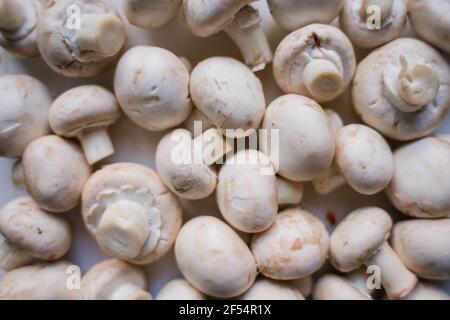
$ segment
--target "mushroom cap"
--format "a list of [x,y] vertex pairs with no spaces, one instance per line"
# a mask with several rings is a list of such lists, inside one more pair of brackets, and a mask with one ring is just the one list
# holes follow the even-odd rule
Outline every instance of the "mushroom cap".
[[[265,112],[265,99],[262,85],[260,81],[249,68],[242,63],[232,58],[222,57],[213,57],[202,61],[195,67],[191,74],[190,93],[195,106],[221,130],[223,134],[232,138],[241,138],[252,133],[254,129],[258,128]],[[227,129],[241,129],[246,131],[242,133],[235,131],[227,133]]]
[[79,145],[72,141],[53,135],[41,137],[31,142],[26,148],[22,159],[27,190],[35,202],[43,209],[52,212],[63,212],[72,209],[78,205],[83,188],[91,173],[91,167],[89,166]]
[[182,0],[124,0],[124,12],[129,22],[134,25],[142,28],[151,29],[160,27],[164,25],[174,18],[177,13],[179,8],[182,4]]
[[175,257],[180,271],[189,282],[205,294],[220,298],[224,298],[238,296],[248,289],[254,281],[257,273],[255,260],[248,247],[234,231],[227,224],[216,218],[211,216],[201,216],[188,221],[181,229],[177,238],[175,246]]
[[68,137],[74,137],[87,128],[100,127],[107,127],[114,123],[121,115],[120,109],[117,101],[113,93],[103,87],[96,85],[87,85],[74,88],[67,91],[61,95],[53,102],[50,112],[50,124],[52,129],[56,134]]
[[161,289],[156,297],[156,300],[205,300],[206,298],[204,294],[193,286],[186,280],[182,278],[178,278],[168,282],[165,286]]
[[261,233],[255,234],[252,239],[251,248],[259,269],[261,273],[270,278],[282,280],[290,280],[305,277],[310,275],[319,269],[324,263],[328,256],[329,237],[324,225],[320,220],[310,213],[304,210],[297,208],[291,208],[280,212],[276,217],[274,222],[270,228]]
[[288,31],[293,31],[313,23],[321,23],[326,24],[330,23],[338,16],[344,5],[344,0],[316,0],[312,1],[308,0],[268,0],[269,7],[275,21],[283,28]]
[[[132,285],[141,289],[146,290],[147,284],[144,271],[123,261],[115,259],[108,259],[100,262],[96,264],[83,276],[81,284],[84,300],[109,300],[114,299],[113,294],[115,290],[125,285]],[[145,297],[139,296],[132,300],[146,300],[151,299],[151,295],[149,294]]]
[[[268,130],[278,130],[279,141],[261,141],[261,150],[270,158],[278,170],[278,174],[289,180],[296,181],[310,181],[315,179],[327,170],[332,163],[335,150],[335,138],[329,121],[326,114],[320,106],[314,101],[308,98],[302,96],[290,94],[282,96],[273,101],[268,107],[261,128]],[[276,152],[277,148],[276,143],[280,152]]]
[[273,70],[276,81],[282,90],[286,93],[295,93],[313,98],[306,86],[303,77],[305,68],[312,59],[325,59],[332,62],[341,73],[343,77],[342,84],[339,90],[335,92],[334,96],[325,100],[321,99],[315,98],[318,102],[328,101],[337,97],[344,92],[351,82],[356,69],[356,60],[354,50],[350,41],[344,33],[337,28],[329,25],[319,24],[312,24],[295,31],[291,33],[283,39],[276,50],[273,60]]
[[418,283],[410,294],[409,294],[402,300],[450,300],[450,296],[447,293],[447,292],[433,285],[421,283]]
[[343,31],[350,39],[354,45],[363,48],[375,48],[399,37],[406,27],[407,17],[407,0],[394,0],[392,3],[392,7],[384,25],[383,21],[380,29],[376,28],[372,30],[368,27],[368,22],[366,18],[361,17],[361,11],[364,0],[346,0],[343,10],[341,12],[339,20],[340,26]]
[[[397,140],[410,140],[426,136],[435,130],[445,118],[450,107],[450,68],[447,62],[438,51],[429,45],[419,40],[407,38],[399,38],[370,53],[358,66],[352,89],[352,101],[355,109],[365,123],[379,131],[384,135]],[[409,65],[424,64],[431,68],[438,77],[440,84],[437,94],[433,100],[416,112],[402,112],[393,105],[384,94],[385,90],[384,78],[397,79],[401,68],[400,56],[404,57]]]
[[28,144],[35,139],[50,132],[50,128],[48,120],[48,115],[52,102],[52,98],[47,88],[43,83],[36,79],[26,75],[4,75],[0,77],[0,96],[2,97],[0,103],[0,156],[5,157],[20,157]]
[[255,150],[241,150],[233,156],[227,159],[226,163],[220,169],[216,195],[217,201],[220,211],[227,222],[235,228],[243,232],[250,233],[260,232],[269,228],[278,212],[277,191],[276,179],[272,164],[269,158],[259,151]]
[[67,285],[67,281],[70,276],[67,272],[73,264],[69,262],[60,260],[56,262],[36,264],[19,268],[9,272],[0,278],[0,300],[75,300],[83,298],[80,290],[74,289],[69,289]]
[[144,210],[149,220],[149,235],[140,252],[135,258],[128,260],[132,263],[142,265],[149,264],[166,254],[170,249],[174,242],[182,221],[182,212],[178,200],[163,183],[155,171],[145,166],[132,163],[118,163],[108,165],[93,174],[84,187],[82,199],[82,214],[88,231],[95,237],[98,225],[108,206],[123,200],[130,201],[137,204]]
[[450,22],[448,18],[450,15],[450,2],[447,0],[408,0],[408,10],[409,20],[415,32],[423,39],[450,54]]
[[254,1],[255,0],[210,0],[206,1],[200,0],[183,0],[184,17],[189,30],[195,35],[201,37],[207,37],[219,32],[231,22],[240,9]]
[[428,220],[417,219],[415,220],[402,221],[395,224],[392,234],[392,244],[393,248],[406,267],[420,277],[424,278],[441,280],[450,279],[450,240],[450,219]]
[[63,256],[69,249],[71,241],[71,233],[70,226],[67,220],[63,217],[50,214],[40,209],[34,201],[29,197],[23,197],[12,200],[0,209],[0,232],[13,245],[37,258],[45,260],[55,260]]
[[117,67],[114,80],[115,93],[124,113],[132,120],[145,129],[155,131],[164,130],[181,124],[190,114],[192,106],[189,96],[189,72],[179,58],[171,52],[163,48],[144,46],[136,46],[127,51],[120,60]]
[[336,138],[336,149],[335,160],[340,172],[345,178],[347,183],[355,190],[360,193],[368,195],[378,193],[386,187],[392,178],[394,171],[394,162],[391,150],[384,138],[376,131],[364,125],[352,124],[344,127],[338,131]]
[[428,137],[408,144],[401,147],[394,152],[394,162],[395,166],[394,175],[386,190],[389,198],[396,208],[408,216],[423,218],[437,218],[444,217],[450,214],[450,143],[435,137]]
[[240,298],[240,300],[306,300],[302,294],[295,286],[288,282],[284,281],[278,281],[270,279],[265,278],[261,278],[256,280],[250,289],[245,292]]
[[314,288],[313,295],[313,300],[372,300],[369,295],[366,294],[359,290],[353,283],[346,279],[340,276],[332,274],[326,274],[319,279],[316,284]]
[[338,270],[342,272],[349,272],[356,269],[381,247],[389,236],[392,225],[392,220],[388,213],[381,208],[373,207],[365,207],[353,211],[342,220],[335,228],[330,238],[330,259],[333,266]]

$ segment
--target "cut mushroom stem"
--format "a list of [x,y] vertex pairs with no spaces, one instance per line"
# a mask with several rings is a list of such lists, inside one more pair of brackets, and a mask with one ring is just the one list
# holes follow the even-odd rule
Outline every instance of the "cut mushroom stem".
[[306,66],[303,72],[303,79],[308,92],[315,98],[319,98],[323,100],[333,99],[340,90],[343,85],[343,74],[334,63],[326,59],[312,59]]
[[137,285],[132,283],[127,283],[117,288],[114,288],[113,292],[111,294],[111,299],[114,300],[151,300],[152,296],[147,292]]
[[32,256],[16,247],[10,244],[6,238],[0,233],[0,269],[7,271],[9,271],[18,267],[25,265],[35,259]]
[[361,12],[361,17],[364,19],[373,14],[371,7],[378,7],[380,10],[380,16],[381,20],[384,20],[390,15],[393,3],[393,0],[364,0],[362,1]]
[[97,128],[87,129],[79,133],[78,138],[82,146],[86,157],[89,164],[91,165],[113,154],[114,154],[114,148],[112,142],[108,133],[107,128],[103,127],[104,128]]
[[20,28],[24,23],[26,18],[23,13],[23,9],[21,4],[19,0],[0,0],[0,29],[9,30],[16,30]]
[[21,160],[18,160],[14,165],[12,171],[12,180],[15,186],[19,188],[25,188],[25,179],[24,174],[23,165]]
[[264,69],[266,65],[272,61],[272,51],[262,28],[260,24],[261,20],[256,9],[250,6],[245,6],[237,13],[233,20],[224,30],[236,44],[240,49],[246,63],[254,72],[259,71]]

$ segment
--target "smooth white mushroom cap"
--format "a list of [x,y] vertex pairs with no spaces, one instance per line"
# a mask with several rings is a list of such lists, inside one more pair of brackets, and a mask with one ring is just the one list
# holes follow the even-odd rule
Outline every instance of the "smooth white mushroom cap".
[[[190,92],[193,102],[198,109],[227,136],[234,138],[240,138],[250,135],[254,129],[258,128],[265,112],[265,99],[261,82],[251,71],[250,69],[240,62],[232,58],[222,57],[213,57],[200,62],[191,73]],[[228,131],[225,129],[235,129]]]
[[186,280],[182,278],[178,278],[168,282],[163,288],[161,288],[156,297],[156,300],[207,300],[204,294],[192,285]]
[[270,279],[265,278],[261,278],[256,280],[252,286],[240,297],[240,300],[306,300],[302,294],[295,286],[288,282],[284,281],[278,281]]
[[272,161],[279,175],[289,180],[296,181],[311,181],[326,171],[330,166],[332,162],[335,150],[335,138],[329,121],[323,109],[314,101],[305,97],[291,94],[280,97],[273,101],[268,107],[261,128],[267,130],[269,138],[273,129],[276,134],[278,131],[279,141],[276,139],[262,139],[261,144],[261,149]]
[[450,298],[449,294],[445,291],[433,285],[422,283],[418,283],[408,296],[402,299],[405,300],[450,300]]
[[317,281],[313,291],[313,299],[316,300],[372,300],[370,296],[361,291],[351,282],[343,277],[332,274],[326,274]]
[[251,244],[251,249],[261,273],[270,278],[282,280],[290,280],[309,276],[319,269],[324,263],[328,256],[329,237],[324,225],[320,220],[307,211],[297,208],[292,208],[280,212],[276,217],[274,222],[270,228],[263,232],[254,235]]
[[147,130],[156,131],[164,130],[181,124],[190,114],[192,106],[189,96],[189,72],[179,58],[171,52],[163,48],[146,46],[136,46],[127,51],[120,60],[117,67],[114,80],[115,93],[124,113],[136,123]]
[[210,216],[201,216],[193,219],[186,223],[181,229],[177,238],[175,246],[175,257],[180,271],[189,282],[205,294],[220,298],[225,298],[237,296],[243,293],[251,286],[255,279],[257,273],[255,261],[252,254],[247,246],[236,233],[226,224],[217,218]]
[[182,3],[182,0],[124,0],[124,12],[129,22],[134,25],[142,28],[151,29],[160,27],[166,24],[175,17]]
[[50,128],[48,118],[52,98],[47,88],[43,83],[36,79],[26,75],[2,75],[0,79],[0,156],[5,157],[20,157],[28,144],[35,139],[50,133]]
[[82,151],[78,144],[54,135],[50,135],[41,137],[31,142],[26,148],[22,159],[27,190],[35,202],[42,208],[51,212],[63,212],[72,209],[78,205],[84,185],[88,179],[91,173],[91,168],[88,164]]

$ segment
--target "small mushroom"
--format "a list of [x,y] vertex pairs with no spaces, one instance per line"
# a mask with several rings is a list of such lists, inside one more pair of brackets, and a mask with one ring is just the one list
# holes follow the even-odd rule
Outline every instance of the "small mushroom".
[[251,249],[261,273],[267,277],[280,280],[290,280],[305,277],[310,275],[321,268],[328,256],[329,237],[324,225],[320,220],[310,213],[304,210],[297,208],[292,208],[280,212],[276,217],[274,222],[271,227],[263,232],[254,235],[251,244]]
[[344,5],[344,0],[313,0],[315,1],[307,0],[268,0],[268,4],[274,20],[283,28],[288,31],[293,31],[308,25],[315,23],[329,24],[338,16]]
[[193,106],[192,111],[184,123],[183,126],[193,134],[194,138],[198,136],[205,131],[211,128],[215,127],[213,123],[197,108]]
[[288,205],[297,205],[301,202],[303,195],[303,183],[299,182],[290,181],[279,176],[277,176],[276,179],[277,192],[278,204],[279,206]]
[[261,278],[256,280],[250,289],[245,292],[240,298],[240,300],[305,300],[304,296],[301,293],[295,286],[288,282],[278,281],[270,279],[265,278]]
[[377,47],[398,38],[405,28],[407,20],[407,0],[346,0],[344,7],[340,15],[339,22],[341,28],[350,39],[355,46],[368,49]]
[[395,224],[392,236],[392,245],[395,251],[406,266],[409,269],[420,277],[428,279],[446,280],[450,279],[450,219],[430,220],[416,219],[414,220],[402,221]]
[[260,152],[256,150],[243,150],[238,152],[233,156],[229,158],[221,168],[219,173],[216,197],[220,211],[225,220],[233,227],[240,231],[247,233],[254,233],[261,232],[270,227],[274,220],[278,210],[276,177],[270,159]]
[[264,115],[265,107],[265,98],[261,82],[245,65],[234,59],[225,57],[212,57],[201,62],[196,66],[192,72],[190,86],[190,93],[194,104],[222,133],[228,137],[235,138],[241,138],[250,135],[254,130],[258,128]]
[[82,278],[81,286],[83,293],[84,300],[152,300],[151,294],[146,290],[147,284],[144,271],[123,261],[114,259],[105,260],[94,265]]
[[399,299],[405,297],[413,289],[417,282],[417,277],[408,270],[397,255],[391,248],[386,240],[389,236],[392,225],[391,217],[384,210],[374,207],[366,207],[355,210],[348,215],[337,225],[330,238],[330,257],[332,265],[338,270],[342,272],[349,272],[358,268],[363,264],[369,266],[373,265],[379,267],[381,272],[381,282],[386,292],[391,299]]
[[351,83],[356,67],[355,53],[352,44],[345,34],[337,28],[329,25],[317,24],[312,24],[295,31],[285,37],[279,45],[274,55],[273,68],[276,81],[282,90],[286,93],[294,93],[306,96],[315,100],[320,103],[330,101],[340,96]]
[[161,289],[156,297],[156,300],[206,300],[205,295],[200,291],[183,278],[178,278],[168,282],[165,286]]
[[247,5],[254,0],[229,0],[215,1],[193,0],[183,0],[184,16],[188,27],[193,34],[200,37],[208,37],[221,31],[225,31],[236,44],[239,48],[243,56],[245,63],[254,71],[259,71],[265,68],[266,65],[272,61],[272,51],[269,45],[268,41],[260,24],[261,20],[257,9]]
[[445,291],[433,285],[429,284],[422,283],[418,283],[414,289],[410,294],[406,296],[403,300],[450,300],[450,298],[449,294]]
[[272,161],[280,176],[289,180],[300,182],[313,180],[325,172],[331,165],[335,149],[335,141],[332,128],[325,112],[314,100],[298,95],[291,94],[279,97],[268,106],[261,128],[267,130],[270,139],[260,139],[261,149]]
[[187,280],[199,290],[208,295],[219,298],[227,298],[237,296],[243,293],[253,284],[257,273],[255,261],[252,254],[247,246],[236,233],[226,224],[217,218],[210,216],[201,216],[188,221],[181,229],[177,238],[175,246],[175,256],[177,264],[181,272]]
[[313,300],[373,300],[370,296],[365,293],[361,291],[351,282],[345,278],[337,275],[331,274],[326,274],[319,279],[316,284],[314,288],[313,295]]
[[87,229],[96,240],[101,249],[109,256],[128,261],[134,264],[144,265],[149,264],[166,254],[172,246],[181,225],[182,213],[178,200],[167,188],[156,173],[146,166],[130,163],[117,163],[104,167],[93,174],[84,187],[82,199],[82,213]]
[[182,0],[124,0],[124,12],[129,22],[133,25],[143,28],[152,29],[160,27],[166,24],[175,17],[181,5]]
[[201,161],[208,165],[219,164],[223,164],[224,158],[226,158],[230,153],[234,151],[234,139],[224,137],[218,129],[214,128],[210,128],[199,135],[193,140],[194,156],[199,157],[197,161]]
[[35,139],[50,133],[50,128],[48,118],[50,107],[52,103],[52,98],[47,88],[43,83],[36,79],[26,75],[2,75],[0,79],[0,157],[20,157],[28,144]]
[[83,188],[91,173],[91,169],[87,162],[81,149],[78,144],[54,135],[49,135],[38,138],[29,144],[26,149],[23,156],[23,162],[25,181],[29,194],[38,205],[45,210],[52,212],[64,212],[75,208],[79,203]]
[[43,8],[44,0],[0,0],[0,45],[10,52],[22,58],[31,58],[39,56],[39,52],[36,41],[37,36],[36,29],[37,22]]
[[25,183],[25,179],[24,174],[22,161],[20,160],[18,160],[14,163],[11,174],[11,179],[14,184],[17,188],[26,188]]
[[120,116],[120,108],[113,93],[103,87],[95,85],[86,85],[71,89],[58,97],[54,102],[50,110],[50,126],[55,133],[61,136],[68,138],[76,137],[80,141],[89,164],[91,165],[113,154],[114,148],[108,133],[107,128],[115,122]]
[[117,60],[119,54],[126,40],[125,27],[109,0],[60,0],[56,1],[46,1],[46,5],[39,19],[37,27],[37,43],[42,56],[51,69],[64,76],[72,78],[85,78],[97,76],[109,70]]
[[450,3],[446,0],[408,0],[408,12],[409,20],[414,30],[421,38],[444,51],[450,54],[450,22],[448,17],[450,16]]
[[124,113],[136,123],[147,130],[158,131],[169,129],[182,123],[190,114],[192,106],[189,96],[189,72],[179,58],[171,52],[163,48],[144,46],[136,46],[125,53],[120,60],[117,67],[114,80],[115,93]]
[[[20,267],[30,262],[35,259],[46,260],[55,260],[65,255],[69,248],[71,241],[71,232],[69,223],[62,217],[53,215],[41,210],[31,198],[27,197],[22,197],[11,201],[0,209],[0,237],[4,238],[4,242],[0,246],[10,250],[0,250],[0,267],[8,271]],[[21,258],[27,255],[27,259]]]
[[408,144],[401,147],[394,152],[394,161],[395,167],[393,179],[386,189],[388,197],[397,209],[408,216],[420,218],[440,218],[450,215],[450,143],[435,137],[428,137]]
[[371,126],[390,138],[398,140],[412,140],[431,134],[441,123],[447,114],[450,107],[450,68],[447,62],[436,49],[421,41],[408,38],[402,38],[393,41],[374,51],[365,58],[358,66],[352,89],[352,98],[353,106],[364,122]]

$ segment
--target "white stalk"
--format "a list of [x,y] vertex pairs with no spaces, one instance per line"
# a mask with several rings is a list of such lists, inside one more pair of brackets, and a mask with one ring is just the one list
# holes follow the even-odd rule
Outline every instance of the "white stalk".
[[15,186],[19,188],[25,188],[25,179],[24,174],[22,161],[20,160],[18,160],[14,165],[12,171],[12,180]]
[[393,0],[364,0],[362,1],[361,12],[361,18],[362,16],[365,20],[370,13],[370,7],[377,6],[380,10],[380,16],[381,20],[384,20],[390,15],[393,3]]
[[277,176],[276,181],[277,185],[278,205],[296,205],[300,203],[303,196],[303,184],[299,182],[293,182]]
[[303,72],[303,80],[310,95],[314,98],[320,100],[330,100],[336,97],[343,85],[344,79],[342,72],[337,67],[334,63],[326,59],[312,59],[306,66]]
[[108,132],[106,127],[101,127],[99,128],[89,128],[81,132],[78,136],[78,138],[83,148],[87,161],[91,165],[113,154],[114,152],[114,148]]

